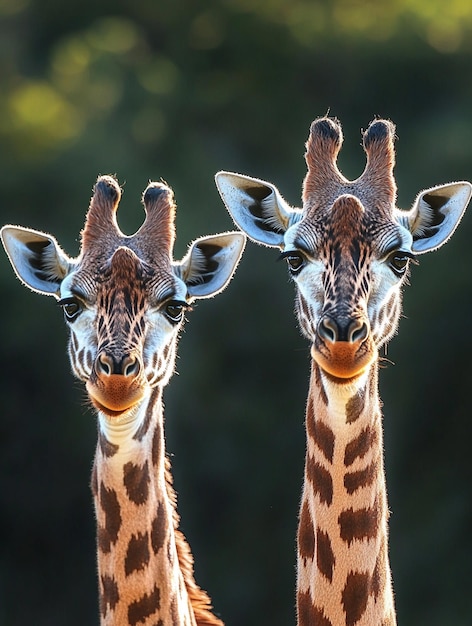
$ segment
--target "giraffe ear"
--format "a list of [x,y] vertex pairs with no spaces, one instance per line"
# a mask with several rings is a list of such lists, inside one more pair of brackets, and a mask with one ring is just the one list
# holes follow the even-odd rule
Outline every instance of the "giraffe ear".
[[15,272],[18,277],[27,287],[40,294],[47,295],[59,296],[60,284],[71,269],[71,260],[61,249],[54,237],[41,232],[16,226],[6,225],[0,231],[2,242]]
[[413,237],[412,251],[419,254],[435,250],[447,242],[457,227],[468,204],[472,193],[472,185],[468,182],[457,182],[432,188],[421,192],[418,196],[413,207],[407,214],[407,218],[409,229]]
[[290,207],[283,198],[277,188],[270,183],[243,175],[221,171],[215,175],[215,181],[221,197],[236,225],[254,241],[267,246],[284,248],[284,234],[290,226],[298,221],[301,217],[301,211]]
[[189,296],[196,298],[205,298],[214,296],[225,288],[233,276],[244,249],[246,241],[245,235],[240,232],[228,232],[222,234],[200,238],[191,244],[187,253],[180,263],[175,264],[175,271],[187,286]]

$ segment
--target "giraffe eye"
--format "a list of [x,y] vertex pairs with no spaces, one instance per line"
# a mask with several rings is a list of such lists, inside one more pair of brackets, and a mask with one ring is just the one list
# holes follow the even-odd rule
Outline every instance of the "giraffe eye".
[[292,251],[288,251],[283,253],[280,258],[285,258],[287,262],[289,271],[293,275],[295,275],[301,271],[305,264],[305,259],[302,254]]
[[79,316],[82,311],[82,307],[79,301],[73,297],[68,298],[60,299],[59,304],[63,310],[65,318],[68,322],[73,322]]
[[389,257],[388,261],[390,266],[394,273],[398,276],[404,275],[408,267],[409,260],[414,257],[412,255],[404,252],[395,252]]
[[186,302],[180,301],[171,301],[166,304],[165,309],[165,313],[167,317],[171,323],[176,324],[180,322],[183,318],[184,312],[188,306]]

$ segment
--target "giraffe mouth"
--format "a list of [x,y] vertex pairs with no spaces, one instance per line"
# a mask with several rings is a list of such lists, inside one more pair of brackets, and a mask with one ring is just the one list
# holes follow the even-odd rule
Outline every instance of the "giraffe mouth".
[[90,379],[86,384],[86,388],[91,402],[95,408],[103,413],[108,417],[115,418],[119,417],[136,407],[141,401],[145,394],[145,390],[144,386],[137,384],[136,380],[131,383],[126,377],[118,375],[110,375],[105,384],[99,380],[92,382]]
[[136,404],[130,406],[124,409],[112,409],[94,399],[93,397],[89,396],[92,404],[96,409],[104,414],[110,418],[118,418],[122,416],[132,410],[136,405]]
[[367,340],[360,342],[337,341],[328,345],[324,343],[314,343],[311,348],[311,356],[327,376],[334,382],[341,384],[347,384],[352,382],[364,374],[376,358],[376,351],[372,342]]

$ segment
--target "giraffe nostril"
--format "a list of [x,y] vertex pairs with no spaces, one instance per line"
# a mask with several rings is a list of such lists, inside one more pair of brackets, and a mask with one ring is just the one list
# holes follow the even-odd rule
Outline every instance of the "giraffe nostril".
[[102,353],[97,357],[96,364],[96,368],[97,374],[104,376],[119,375],[127,377],[134,377],[139,374],[141,367],[139,359],[132,355],[128,355],[120,358],[106,353]]
[[368,324],[361,319],[347,319],[341,318],[337,319],[326,314],[320,321],[318,328],[319,335],[326,341],[333,343],[341,341],[352,343],[362,342],[368,336]]
[[350,324],[348,331],[348,341],[353,342],[361,342],[367,337],[368,333],[368,325],[364,321],[360,320],[353,320]]
[[140,370],[140,365],[139,361],[136,357],[132,356],[128,356],[123,359],[122,364],[122,375],[129,377],[133,376],[137,376]]
[[108,376],[110,376],[113,372],[113,358],[105,353],[101,353],[98,357],[96,361],[96,369],[98,374],[102,374]]
[[337,341],[338,333],[338,327],[335,320],[332,317],[324,316],[320,321],[318,328],[318,332],[321,337],[326,340],[333,343]]

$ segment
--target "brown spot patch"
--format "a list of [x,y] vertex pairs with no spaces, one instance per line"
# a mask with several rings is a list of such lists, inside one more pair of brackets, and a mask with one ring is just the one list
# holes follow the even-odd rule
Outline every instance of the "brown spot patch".
[[316,606],[313,603],[309,592],[299,592],[297,600],[298,626],[333,626],[332,622],[327,618],[325,616],[323,609]]
[[373,461],[372,463],[362,470],[346,473],[344,477],[344,485],[348,494],[352,495],[356,491],[361,488],[372,485],[377,475],[378,467],[378,461]]
[[344,511],[340,514],[338,520],[340,528],[340,534],[342,539],[350,545],[355,540],[371,539],[376,537],[378,531],[379,519],[379,511],[375,504],[373,507],[359,509],[355,511],[351,508]]
[[123,468],[124,472],[124,483],[129,499],[136,504],[139,505],[143,504],[147,501],[149,493],[149,485],[150,479],[148,463],[147,460],[142,467],[131,462],[126,463]]
[[151,400],[147,408],[145,416],[141,424],[133,436],[133,440],[134,439],[140,442],[144,437],[148,431],[153,409]]
[[346,405],[346,422],[351,423],[355,422],[360,416],[364,408],[365,402],[365,391],[361,390],[349,399]]
[[169,343],[164,347],[163,352],[163,360],[166,361],[168,360],[170,349],[172,344],[170,343]]
[[356,438],[346,445],[345,451],[344,462],[345,466],[347,467],[354,463],[357,458],[363,458],[374,444],[377,442],[377,433],[372,427],[365,427]]
[[104,434],[103,434],[100,429],[99,434],[99,443],[100,449],[104,457],[110,458],[118,451],[119,445],[109,442],[106,438]]
[[136,441],[141,441],[148,431],[151,421],[154,410],[154,406],[160,397],[161,391],[159,387],[155,387],[152,392],[149,401],[144,419],[140,426],[135,433],[133,437]]
[[332,430],[323,422],[319,420],[314,420],[307,423],[307,429],[309,434],[328,462],[332,463],[334,454],[335,436]]
[[119,593],[117,584],[114,578],[107,575],[103,575],[99,578],[101,583],[100,590],[100,595],[99,602],[101,615],[105,618],[108,609],[113,610],[119,601]]
[[163,440],[162,426],[159,423],[156,427],[153,437],[151,455],[153,465],[156,466],[160,457],[162,448]]
[[139,533],[136,535],[132,535],[129,542],[126,554],[124,566],[126,576],[129,576],[132,572],[142,570],[148,565],[150,557],[149,544],[149,536],[147,532],[143,534]]
[[329,505],[331,505],[333,497],[333,484],[331,475],[325,468],[309,456],[307,459],[306,472],[308,480],[312,483],[314,491],[319,495],[320,502]]
[[172,626],[181,626],[181,622],[179,618],[178,607],[177,601],[175,597],[172,600],[170,610],[172,622]]
[[156,516],[151,525],[151,545],[155,555],[160,549],[164,544],[167,534],[167,525],[165,513],[164,506],[161,502],[159,502]]
[[98,496],[98,483],[97,466],[95,460],[94,462],[91,477],[91,490],[94,497]]
[[329,401],[324,387],[323,382],[318,364],[314,364],[314,369],[316,388],[318,389],[319,395],[324,405],[327,406]]
[[320,572],[323,575],[332,583],[333,572],[335,563],[335,558],[329,537],[327,533],[317,528],[316,537],[316,543],[317,565]]
[[385,588],[386,582],[386,572],[388,571],[387,552],[385,541],[381,545],[372,577],[371,586],[371,591],[376,601]]
[[348,576],[342,594],[342,599],[343,607],[346,617],[346,626],[353,626],[361,619],[365,612],[367,606],[368,598],[369,577],[367,573],[359,572],[351,572]]
[[308,397],[306,409],[306,421],[308,432],[311,432],[312,424],[314,424],[315,419],[314,410],[314,404],[313,399],[311,395],[308,396]]
[[156,584],[150,594],[144,594],[141,599],[132,602],[128,608],[128,616],[129,626],[135,626],[141,622],[145,623],[147,618],[159,610],[160,606],[160,591]]
[[81,364],[84,362],[84,357],[85,351],[83,347],[77,354],[76,352],[76,363]]
[[99,526],[98,531],[98,545],[102,552],[106,553],[110,551],[111,545],[116,543],[122,520],[120,507],[117,495],[114,489],[107,489],[102,482],[99,489],[98,500],[105,516],[104,524]]
[[312,520],[309,508],[308,502],[305,500],[302,505],[300,516],[298,532],[298,548],[300,556],[305,559],[313,559],[315,554],[315,534]]

